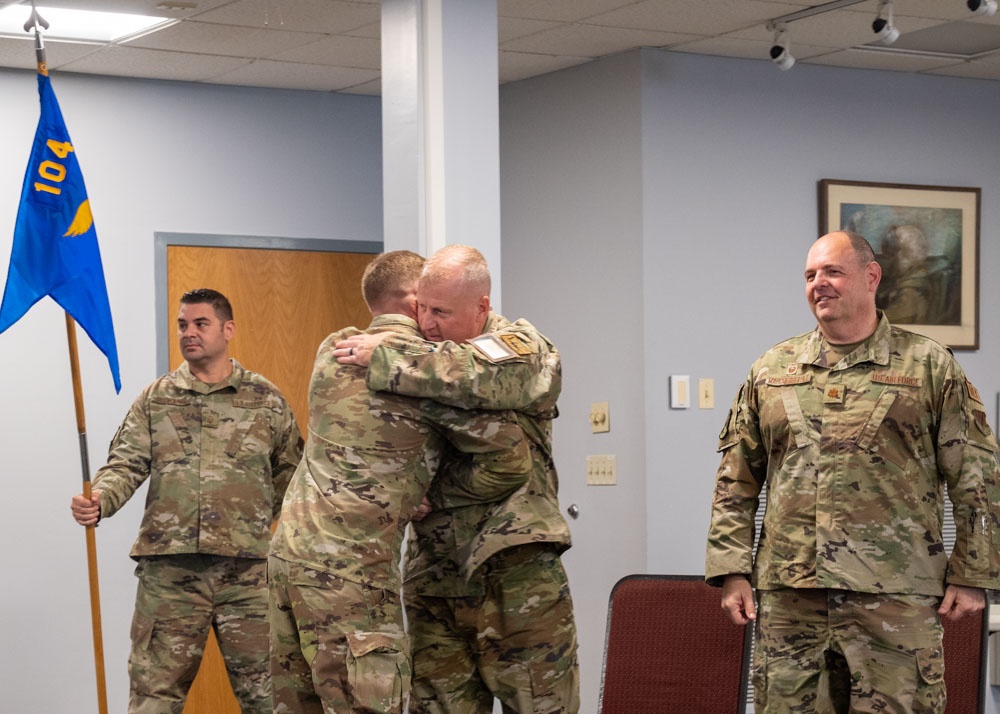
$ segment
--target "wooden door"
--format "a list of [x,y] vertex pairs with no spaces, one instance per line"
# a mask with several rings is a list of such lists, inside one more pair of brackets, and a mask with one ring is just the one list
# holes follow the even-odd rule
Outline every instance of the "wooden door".
[[[236,327],[229,354],[247,368],[261,374],[276,384],[290,403],[301,428],[308,426],[307,390],[317,347],[328,334],[347,325],[367,326],[370,316],[361,296],[361,275],[373,256],[369,254],[217,247],[167,246],[167,303],[170,340],[170,367],[174,369],[183,361],[176,341],[176,319],[180,296],[188,290],[205,287],[221,291],[232,302]],[[210,633],[202,664],[185,706],[185,714],[240,714],[214,635]]]

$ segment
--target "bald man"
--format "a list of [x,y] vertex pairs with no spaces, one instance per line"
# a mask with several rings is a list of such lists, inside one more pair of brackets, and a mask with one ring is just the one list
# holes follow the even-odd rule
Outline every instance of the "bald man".
[[[819,238],[808,253],[805,270],[806,298],[818,324],[815,330],[778,344],[758,359],[738,394],[720,437],[721,462],[717,475],[707,547],[706,580],[722,588],[722,608],[736,624],[757,623],[753,681],[758,714],[785,712],[885,712],[924,714],[944,712],[945,696],[941,617],[958,619],[985,607],[985,590],[1000,587],[1000,558],[994,539],[998,534],[998,448],[979,395],[948,349],[930,339],[892,326],[874,303],[882,272],[870,245],[861,235],[839,231]],[[949,558],[941,535],[945,488],[953,504],[958,538]],[[765,485],[767,505],[755,555],[754,518]]]

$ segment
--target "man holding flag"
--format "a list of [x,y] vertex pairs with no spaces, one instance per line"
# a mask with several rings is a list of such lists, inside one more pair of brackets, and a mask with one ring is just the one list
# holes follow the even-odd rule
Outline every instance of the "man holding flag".
[[199,667],[209,628],[214,629],[236,697],[244,713],[263,714],[272,712],[268,648],[266,561],[271,534],[270,525],[279,513],[285,490],[301,456],[302,443],[289,404],[272,383],[229,358],[228,344],[235,331],[232,308],[223,294],[204,288],[183,294],[177,321],[178,337],[185,364],[151,383],[137,398],[112,441],[107,464],[95,474],[93,496],[76,495],[70,506],[76,522],[88,527],[117,512],[148,478],[149,488],[139,534],[131,552],[139,581],[131,633],[129,714],[180,714]]

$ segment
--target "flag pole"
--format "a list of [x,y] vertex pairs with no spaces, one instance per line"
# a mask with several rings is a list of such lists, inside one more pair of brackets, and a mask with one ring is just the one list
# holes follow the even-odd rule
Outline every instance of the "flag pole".
[[[105,674],[98,574],[95,526],[85,527],[94,653],[99,714],[108,714]],[[66,328],[74,397],[75,411],[82,467],[83,495],[89,500],[92,496],[89,460],[86,433],[86,424],[76,334],[76,323],[69,312],[65,312]],[[46,29],[50,26],[39,14],[32,0],[32,12],[24,27],[26,32],[34,29],[37,72],[48,77],[48,69],[43,42],[39,26]]]
[[[103,650],[103,644],[95,530],[95,525],[85,527],[88,566],[94,653],[96,673],[99,714],[108,713]],[[92,495],[92,488],[89,469],[85,416],[76,335],[76,323],[67,311],[65,315],[77,426],[80,448],[83,482],[82,494],[88,501]]]

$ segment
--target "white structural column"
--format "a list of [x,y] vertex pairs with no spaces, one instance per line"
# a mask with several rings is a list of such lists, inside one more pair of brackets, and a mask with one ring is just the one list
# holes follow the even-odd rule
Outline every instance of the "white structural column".
[[497,0],[382,0],[382,97],[384,238],[385,250],[408,249],[427,255],[448,244],[465,244],[478,248],[488,260],[493,278],[493,304],[500,309],[500,237]]

